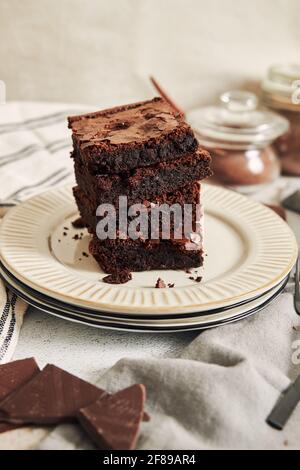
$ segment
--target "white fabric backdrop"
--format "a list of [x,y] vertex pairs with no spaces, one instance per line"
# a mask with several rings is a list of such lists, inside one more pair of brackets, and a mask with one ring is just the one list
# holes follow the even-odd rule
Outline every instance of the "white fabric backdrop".
[[252,87],[254,82],[263,76],[268,66],[274,62],[299,61],[300,39],[300,0],[86,0],[0,0],[0,78],[6,82],[8,99],[57,101],[90,103],[101,107],[144,98],[153,94],[151,87],[144,78],[153,73],[169,90],[184,107],[191,108],[208,101],[225,89],[240,86]]

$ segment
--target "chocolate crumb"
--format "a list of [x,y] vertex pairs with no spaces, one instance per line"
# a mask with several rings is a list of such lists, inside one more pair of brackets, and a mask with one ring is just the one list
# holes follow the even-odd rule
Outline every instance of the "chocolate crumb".
[[293,325],[293,330],[296,331],[298,331],[298,327],[294,326]]
[[192,272],[193,271],[189,270],[184,271],[188,274],[192,274]]
[[124,284],[132,280],[132,276],[131,272],[127,270],[122,270],[124,271],[117,272],[104,277],[102,280],[104,283],[111,284]]
[[198,283],[200,283],[202,281],[202,277],[200,276],[195,277],[191,276],[190,278],[189,276],[189,279]]
[[151,419],[151,417],[145,410],[143,416],[143,421],[145,422],[149,422]]
[[63,226],[64,230],[69,230],[69,228],[68,227],[64,227]]
[[83,238],[83,234],[78,235],[80,234],[76,234],[71,238],[77,241],[80,240],[84,239]]
[[175,286],[174,282],[173,284],[169,283],[168,286],[170,288],[174,288]]
[[85,225],[83,221],[82,217],[80,217],[78,218],[72,222],[72,226],[77,229],[84,228],[85,228]]
[[86,252],[82,252],[82,255],[85,257],[89,257],[89,256]]
[[67,233],[65,232],[63,232],[63,236],[67,236]]
[[61,241],[61,239],[58,239],[59,244]]
[[286,448],[289,444],[289,441],[287,440],[284,441],[284,445]]
[[82,258],[77,259],[80,261],[82,261]]
[[155,288],[161,289],[166,288],[166,285],[164,281],[160,278],[159,277],[156,283]]

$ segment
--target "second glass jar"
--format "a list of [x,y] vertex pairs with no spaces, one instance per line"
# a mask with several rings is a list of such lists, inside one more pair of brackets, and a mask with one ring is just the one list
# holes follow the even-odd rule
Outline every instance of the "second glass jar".
[[242,192],[252,192],[264,185],[272,182],[280,175],[280,163],[275,149],[272,144],[280,136],[285,135],[289,128],[289,124],[286,119],[272,112],[258,107],[258,100],[255,94],[242,91],[233,91],[222,94],[220,98],[220,105],[200,109],[189,114],[188,119],[195,130],[201,146],[207,149],[212,155],[212,165],[214,173],[212,180],[220,184],[232,187]]

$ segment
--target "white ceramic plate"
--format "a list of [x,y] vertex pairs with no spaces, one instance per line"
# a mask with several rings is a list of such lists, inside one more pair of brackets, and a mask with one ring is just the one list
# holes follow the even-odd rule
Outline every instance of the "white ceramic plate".
[[177,332],[197,330],[212,328],[241,320],[260,311],[276,299],[286,285],[288,278],[283,281],[272,290],[256,299],[238,307],[229,308],[220,312],[189,317],[164,319],[146,318],[140,320],[133,316],[129,318],[97,312],[91,313],[93,311],[82,308],[76,308],[71,305],[58,302],[54,305],[49,298],[23,285],[15,279],[0,266],[0,274],[13,290],[28,303],[46,312],[66,320],[81,323],[95,327],[129,331],[150,332]]
[[[35,290],[66,303],[102,311],[143,315],[156,314],[173,314],[200,312],[228,306],[253,299],[278,285],[290,272],[296,260],[298,250],[295,238],[288,225],[269,209],[241,195],[219,187],[203,185],[203,199],[205,210],[205,246],[207,255],[204,268],[203,280],[199,285],[189,279],[190,275],[182,271],[154,271],[134,274],[132,281],[125,285],[112,286],[101,282],[103,276],[92,256],[87,258],[81,254],[87,251],[89,237],[86,232],[81,241],[73,241],[74,230],[70,222],[78,216],[70,187],[47,191],[10,210],[3,220],[0,230],[0,256],[5,267],[18,279]],[[175,289],[154,289],[157,277],[162,277],[166,283],[175,283]]]

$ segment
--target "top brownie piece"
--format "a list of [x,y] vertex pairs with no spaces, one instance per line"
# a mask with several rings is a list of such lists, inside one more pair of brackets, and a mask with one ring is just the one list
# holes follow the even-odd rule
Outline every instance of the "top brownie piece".
[[152,100],[113,108],[93,113],[77,116],[68,117],[69,127],[73,132],[74,155],[81,159],[81,163],[87,166],[89,172],[93,174],[107,174],[118,173],[164,161],[175,159],[184,154],[190,153],[196,149],[198,144],[192,130],[165,100],[157,97]]

